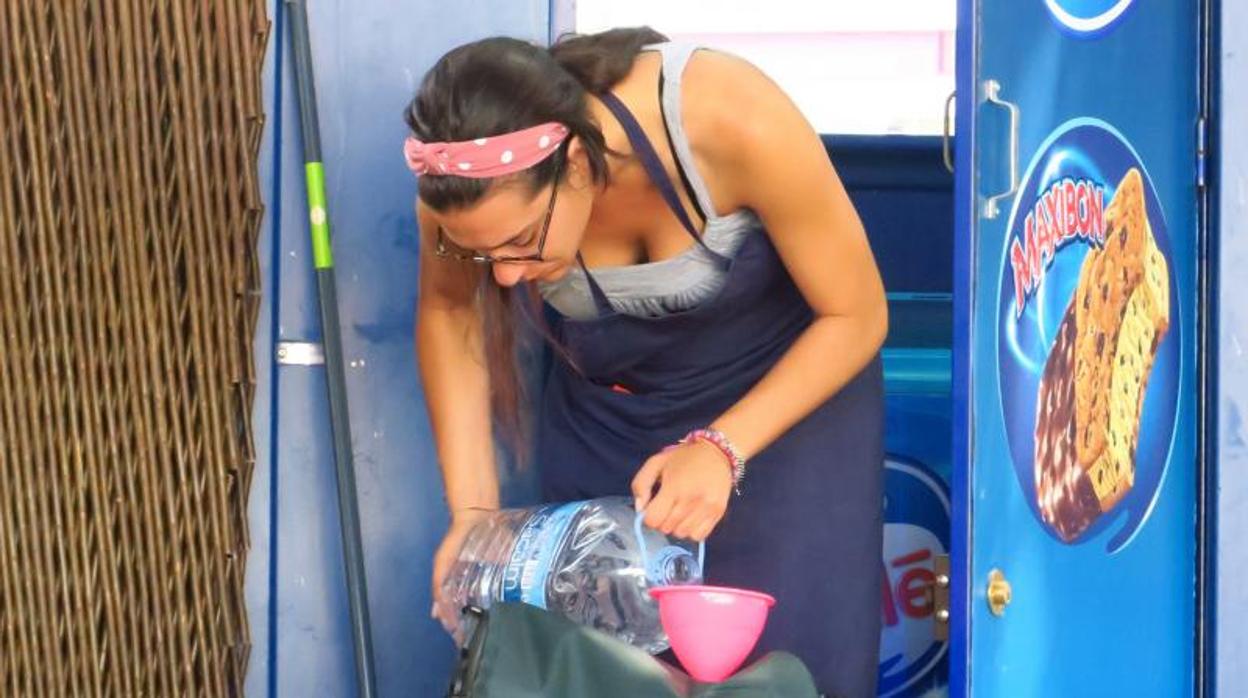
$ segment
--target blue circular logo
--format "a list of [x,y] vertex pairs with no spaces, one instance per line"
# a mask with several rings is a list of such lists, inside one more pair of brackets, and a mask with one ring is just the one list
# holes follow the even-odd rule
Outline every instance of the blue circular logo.
[[884,548],[882,562],[882,628],[878,688],[878,695],[895,697],[914,695],[936,687],[944,673],[939,669],[947,654],[947,643],[935,640],[933,594],[935,579],[934,564],[936,556],[948,553],[951,527],[949,497],[941,480],[922,464],[889,455],[885,461]]
[[1098,35],[1108,30],[1119,21],[1133,4],[1133,0],[1045,0],[1045,4],[1056,21],[1064,28],[1078,35]]
[[1084,118],[1065,123],[1049,136],[1031,161],[1011,213],[1002,261],[998,303],[998,364],[1002,415],[1017,480],[1031,511],[1053,537],[1064,544],[1083,543],[1107,535],[1110,553],[1125,546],[1148,516],[1163,478],[1175,428],[1180,368],[1180,319],[1166,222],[1147,170],[1125,138],[1106,122]]

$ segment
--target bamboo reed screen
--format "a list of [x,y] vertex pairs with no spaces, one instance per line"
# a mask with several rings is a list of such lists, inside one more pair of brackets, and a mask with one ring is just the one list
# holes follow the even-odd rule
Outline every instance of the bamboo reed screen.
[[245,505],[254,461],[250,424],[254,387],[252,340],[258,305],[256,238],[262,213],[256,170],[263,118],[259,81],[269,27],[264,0],[0,0],[0,696],[131,696],[240,695],[250,647],[243,598],[243,569],[248,542]]

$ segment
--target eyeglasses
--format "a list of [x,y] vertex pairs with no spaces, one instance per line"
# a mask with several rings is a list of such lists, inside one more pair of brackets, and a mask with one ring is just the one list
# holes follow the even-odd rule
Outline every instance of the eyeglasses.
[[508,263],[528,263],[544,261],[543,253],[559,188],[558,184],[566,158],[561,154],[561,159],[557,167],[551,194],[545,214],[535,253],[523,255],[504,255],[496,256],[459,248],[448,242],[441,226],[438,227],[435,254],[442,258],[450,257],[458,260],[481,264]]

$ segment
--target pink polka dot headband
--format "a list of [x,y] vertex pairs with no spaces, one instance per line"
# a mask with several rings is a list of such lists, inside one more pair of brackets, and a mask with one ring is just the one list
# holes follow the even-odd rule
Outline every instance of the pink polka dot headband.
[[466,141],[425,143],[409,136],[404,143],[404,154],[409,168],[417,175],[452,175],[473,178],[492,178],[524,170],[546,159],[569,134],[568,128],[559,122],[549,122],[510,133]]

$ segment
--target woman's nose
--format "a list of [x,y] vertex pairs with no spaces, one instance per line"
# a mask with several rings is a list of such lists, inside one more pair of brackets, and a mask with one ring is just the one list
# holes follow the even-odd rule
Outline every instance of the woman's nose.
[[492,270],[496,281],[500,286],[507,287],[511,287],[525,279],[527,265],[519,264],[515,264],[495,263]]

